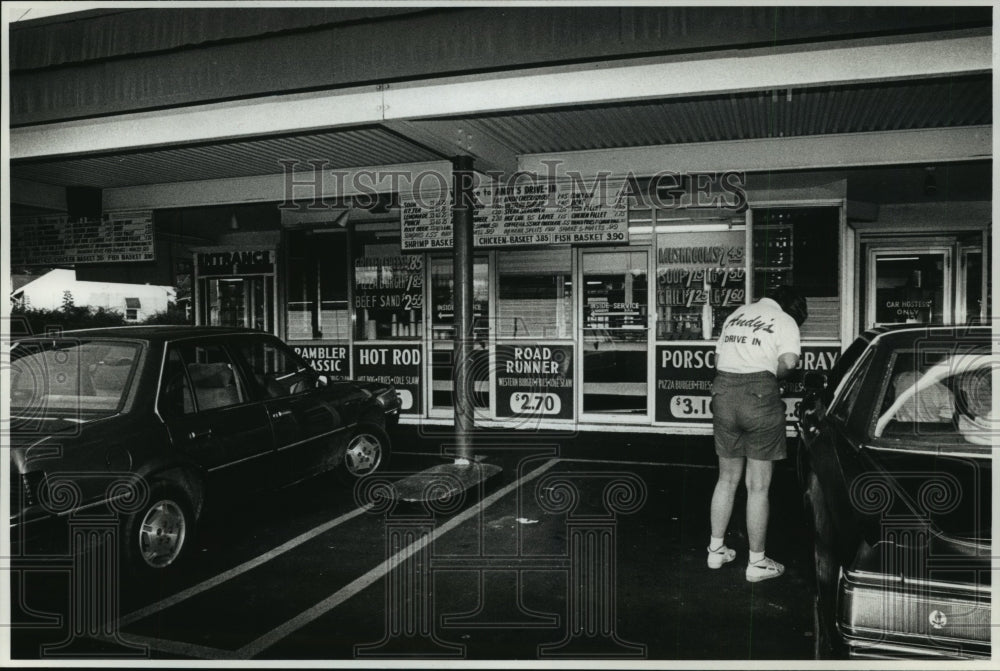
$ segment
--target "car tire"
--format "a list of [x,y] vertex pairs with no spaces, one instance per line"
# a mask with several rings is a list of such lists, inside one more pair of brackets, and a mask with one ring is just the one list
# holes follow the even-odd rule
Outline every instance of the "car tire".
[[122,554],[126,568],[136,574],[148,574],[174,570],[183,560],[194,541],[196,529],[196,520],[188,499],[179,488],[164,483],[151,486],[146,503],[139,510],[125,517],[122,533]]
[[391,444],[388,434],[382,428],[375,424],[366,423],[359,425],[352,430],[347,439],[343,457],[336,471],[337,478],[346,484],[351,484],[364,477],[385,468],[391,454]]
[[835,623],[840,570],[840,565],[834,554],[834,534],[828,511],[820,493],[818,480],[815,474],[810,472],[807,476],[803,502],[807,519],[810,523],[815,593],[814,604],[814,655],[816,659],[840,659],[844,657],[843,646]]

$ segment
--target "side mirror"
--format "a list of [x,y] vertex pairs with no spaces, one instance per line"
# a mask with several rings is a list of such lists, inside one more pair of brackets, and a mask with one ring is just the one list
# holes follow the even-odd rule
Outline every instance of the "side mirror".
[[814,393],[822,392],[827,387],[827,374],[815,371],[811,371],[804,374],[802,382],[804,391]]
[[325,375],[321,374],[316,377],[317,383],[318,388],[326,387],[329,383],[329,378]]

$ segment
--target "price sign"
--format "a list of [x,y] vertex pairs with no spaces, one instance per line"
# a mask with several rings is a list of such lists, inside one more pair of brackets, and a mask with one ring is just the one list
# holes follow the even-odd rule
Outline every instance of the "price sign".
[[696,419],[711,419],[712,417],[710,406],[711,396],[699,396],[683,395],[673,397],[670,403],[670,410],[671,416],[675,419],[685,420]]
[[365,382],[376,382],[394,385],[402,402],[401,413],[418,414],[422,412],[421,404],[422,370],[422,348],[417,345],[355,345],[353,352],[354,370],[354,379]]
[[573,411],[572,345],[544,345],[526,344],[522,345],[497,345],[495,351],[496,367],[497,415],[503,417],[526,416],[542,416],[558,419],[572,419]]
[[558,395],[553,393],[535,393],[519,392],[511,395],[510,400],[510,411],[515,414],[523,414],[560,415],[562,404]]

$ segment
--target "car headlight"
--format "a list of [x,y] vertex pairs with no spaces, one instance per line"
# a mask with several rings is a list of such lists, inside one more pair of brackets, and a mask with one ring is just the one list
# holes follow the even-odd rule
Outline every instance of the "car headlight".
[[393,388],[379,394],[376,398],[376,402],[383,408],[395,408],[399,403],[397,391]]

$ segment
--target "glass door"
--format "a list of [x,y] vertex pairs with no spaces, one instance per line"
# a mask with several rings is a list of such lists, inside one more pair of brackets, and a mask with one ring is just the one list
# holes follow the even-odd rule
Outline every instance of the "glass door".
[[[431,411],[440,414],[450,413],[453,407],[454,359],[454,299],[453,262],[451,258],[433,258],[430,263],[431,335]],[[474,331],[473,360],[470,367],[473,378],[473,405],[477,415],[488,416],[490,405],[489,347],[489,302],[488,257],[475,257],[473,268],[473,321]]]
[[205,278],[201,280],[202,309],[201,320],[202,325],[250,328],[270,333],[274,333],[274,293],[272,276],[246,276],[240,277]]
[[648,254],[646,250],[624,249],[612,251],[583,251],[581,304],[582,326],[582,414],[584,419],[607,421],[613,417],[643,420],[648,417],[648,365],[649,345],[648,322],[649,289],[648,284]]
[[951,247],[917,248],[895,247],[873,247],[868,250],[867,267],[867,312],[869,325],[908,323],[942,324],[953,322],[952,295]]

